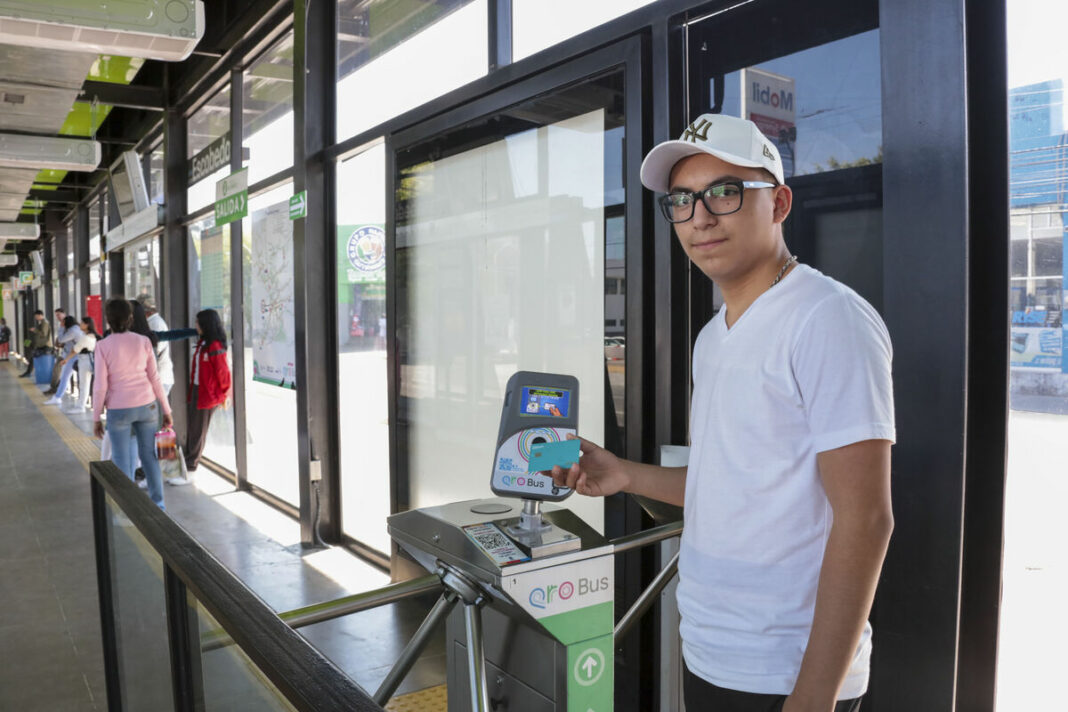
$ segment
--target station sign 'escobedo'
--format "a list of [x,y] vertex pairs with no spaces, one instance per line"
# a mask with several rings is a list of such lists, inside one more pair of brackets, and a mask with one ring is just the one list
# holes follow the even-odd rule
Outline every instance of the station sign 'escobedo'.
[[232,147],[231,136],[228,131],[195,155],[188,163],[188,172],[187,185],[192,186],[218,170],[230,164]]

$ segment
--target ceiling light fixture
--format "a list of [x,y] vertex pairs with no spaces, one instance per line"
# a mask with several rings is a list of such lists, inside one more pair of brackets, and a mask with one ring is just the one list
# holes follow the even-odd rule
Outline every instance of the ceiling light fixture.
[[94,140],[78,138],[44,137],[15,134],[0,134],[0,167],[47,169],[87,172],[95,170],[101,161],[101,144]]
[[202,0],[143,0],[136,2],[87,2],[83,0],[54,0],[46,4],[37,0],[0,0],[0,43],[69,51],[76,51],[171,61],[180,61],[188,57],[204,34],[205,24],[204,4]]
[[37,239],[40,235],[40,228],[39,224],[33,223],[11,223],[0,223],[0,239],[9,240],[32,240]]

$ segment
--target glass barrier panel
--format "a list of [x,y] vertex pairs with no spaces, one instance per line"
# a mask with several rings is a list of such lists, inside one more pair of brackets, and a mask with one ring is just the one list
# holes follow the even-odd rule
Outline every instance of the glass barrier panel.
[[[486,0],[432,0],[428,2],[400,3],[393,0],[339,0],[338,5],[338,24],[336,106],[337,136],[345,139],[433,99],[486,74],[488,63],[487,19],[488,15]],[[398,90],[398,77],[404,77],[402,90]]]
[[[605,383],[623,385],[623,361],[606,362],[606,346],[622,347],[622,340],[608,344],[605,336],[625,333],[622,308],[612,312],[609,333],[605,288],[624,289],[619,223],[615,225],[611,261],[607,256],[609,218],[622,194],[622,75],[615,73],[528,102],[483,120],[485,143],[471,146],[471,130],[399,151],[396,189],[399,392],[401,438],[407,454],[411,507],[420,507],[485,496],[487,473],[471,463],[493,462],[494,440],[482,436],[496,432],[506,382],[518,370],[572,374],[580,380],[581,425],[585,436],[598,443],[615,430],[616,407],[606,408]],[[603,502],[588,498],[572,498],[567,506],[597,530],[604,526]]]
[[1064,463],[1068,460],[1068,325],[1063,316],[1068,299],[1068,200],[1068,165],[1065,94],[1068,83],[1068,49],[1061,36],[1068,15],[1064,3],[1053,0],[1023,0],[1006,4],[1010,218],[1008,240],[1009,265],[1008,352],[1010,366],[1001,599],[996,688],[996,709],[1009,711],[1042,708],[1061,695],[1059,683],[1063,668],[1060,642],[1068,632],[1068,619],[1062,610],[1068,596],[1068,524],[1062,508],[1068,489]]
[[150,710],[161,712],[173,710],[173,700],[163,567],[161,558],[109,495],[106,499],[107,509],[106,523],[111,571],[112,606],[115,619],[117,656],[122,710]]
[[386,158],[385,145],[381,143],[338,164],[337,175],[337,251],[338,385],[340,425],[343,436],[340,451],[341,467],[342,525],[345,533],[383,553],[391,549],[384,518],[390,513],[386,341],[386,276],[388,267],[385,262]]
[[196,621],[202,643],[200,651],[200,671],[203,689],[205,712],[265,712],[297,710],[284,697],[240,647],[233,644],[221,646],[214,644],[224,635],[222,628],[201,603],[191,593],[187,593],[187,602],[191,619]]
[[251,64],[244,74],[242,83],[243,101],[242,133],[245,156],[242,165],[249,167],[248,183],[253,184],[293,165],[294,116],[293,111],[293,33],[289,32],[265,53]]
[[[196,314],[203,309],[214,309],[219,313],[225,333],[231,337],[227,343],[228,362],[233,365],[232,336],[231,262],[231,231],[229,225],[215,226],[213,214],[189,226],[189,324],[171,325],[173,329],[194,326]],[[203,455],[217,464],[233,472],[237,473],[234,409],[232,397],[228,403],[217,408],[210,422]],[[191,338],[187,340],[171,342],[172,354],[182,350],[189,352],[190,359],[197,339]]]
[[[219,139],[230,134],[230,86],[228,84],[189,117],[187,124],[187,159],[192,159]],[[228,164],[221,167],[209,176],[188,187],[187,192],[187,213],[191,214],[215,201],[215,183],[230,174],[230,168]]]
[[513,0],[512,36],[513,44],[513,60],[517,61],[650,3],[655,0],[587,0],[583,3],[570,0]]

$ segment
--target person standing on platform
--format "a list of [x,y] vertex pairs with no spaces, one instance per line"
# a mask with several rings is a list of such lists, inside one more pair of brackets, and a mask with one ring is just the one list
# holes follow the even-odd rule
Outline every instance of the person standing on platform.
[[52,348],[52,328],[45,318],[43,311],[37,309],[34,313],[35,324],[28,329],[30,335],[29,342],[28,367],[21,377],[29,377],[33,374],[34,366],[33,359],[37,356],[47,354]]
[[872,637],[867,620],[893,526],[890,491],[890,454],[895,435],[890,338],[879,314],[850,288],[797,261],[786,248],[782,228],[793,204],[776,146],[749,120],[707,113],[690,125],[679,139],[654,146],[640,169],[642,184],[661,194],[658,202],[688,258],[721,289],[725,306],[703,327],[694,345],[688,467],[667,468],[627,461],[584,439],[580,461],[567,470],[553,468],[554,482],[592,497],[631,492],[685,507],[677,592],[684,663],[685,708],[721,712],[854,712],[868,684]]
[[[184,454],[187,470],[190,475],[197,469],[204,448],[213,413],[219,406],[226,407],[229,401],[231,389],[231,373],[227,358],[227,337],[218,313],[211,308],[196,313],[196,327],[199,337],[194,349],[190,372],[190,381],[187,393],[187,433]],[[167,480],[170,484],[179,485],[190,484],[189,476]]]
[[172,426],[171,409],[157,372],[155,356],[150,339],[129,330],[134,318],[130,302],[121,297],[114,297],[106,303],[105,314],[111,333],[96,344],[93,401],[94,434],[101,439],[106,431],[101,414],[107,408],[107,432],[111,441],[113,462],[133,481],[134,467],[131,456],[131,439],[135,439],[146,477],[149,497],[164,510],[162,477],[155,451],[155,433],[160,422],[159,413],[162,409],[162,424],[164,428]]
[[0,360],[9,361],[9,354],[11,334],[11,329],[7,326],[6,319],[0,317]]
[[[175,381],[169,341],[159,338],[159,342],[156,347],[157,361],[161,382],[168,395],[172,389]],[[155,298],[146,293],[141,293],[136,299],[143,307],[149,328],[159,336],[163,332],[167,332],[169,328],[165,320],[158,312]]]

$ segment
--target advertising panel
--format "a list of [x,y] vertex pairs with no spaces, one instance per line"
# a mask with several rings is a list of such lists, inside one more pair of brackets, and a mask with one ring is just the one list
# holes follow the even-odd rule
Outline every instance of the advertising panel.
[[224,227],[216,227],[204,231],[201,238],[200,293],[201,309],[214,309],[221,312],[225,310],[226,281],[230,278],[224,246]]
[[755,123],[765,135],[776,145],[781,157],[785,178],[794,176],[796,141],[796,103],[794,79],[752,67],[742,69],[740,73],[741,93],[741,115]]
[[252,317],[253,380],[295,390],[294,274],[293,224],[288,218],[289,208],[288,199],[252,214],[251,279]]
[[339,293],[346,291],[341,288],[356,284],[385,283],[385,235],[384,226],[380,224],[366,224],[364,225],[338,225],[338,267]]
[[1019,325],[1014,323],[1011,330],[1010,347],[1010,357],[1011,367],[1017,369],[1062,371],[1063,329]]

